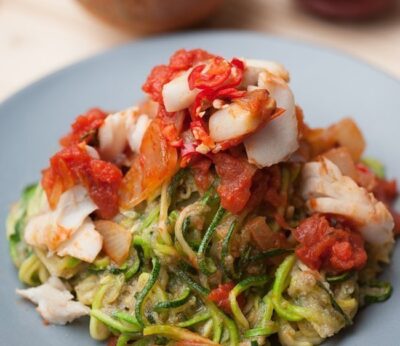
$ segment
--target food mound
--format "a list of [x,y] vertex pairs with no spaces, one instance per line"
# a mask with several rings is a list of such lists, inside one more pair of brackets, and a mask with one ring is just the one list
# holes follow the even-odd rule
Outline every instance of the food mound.
[[47,323],[64,324],[85,315],[90,315],[90,336],[97,340],[110,340],[111,345],[268,345],[272,342],[284,345],[316,345],[351,324],[357,311],[363,306],[388,299],[392,291],[390,283],[376,280],[383,264],[388,263],[400,222],[393,205],[397,196],[396,182],[385,178],[384,166],[375,159],[362,157],[366,141],[356,124],[348,117],[327,128],[310,128],[303,120],[303,112],[296,104],[289,84],[289,73],[276,62],[236,58],[229,60],[199,49],[177,51],[167,64],[154,67],[143,86],[148,98],[137,106],[115,113],[92,109],[76,118],[68,134],[60,139],[60,150],[52,156],[40,182],[25,189],[20,200],[12,207],[6,224],[12,260],[19,269],[19,279],[30,288],[16,290],[18,294],[36,304],[38,311]]

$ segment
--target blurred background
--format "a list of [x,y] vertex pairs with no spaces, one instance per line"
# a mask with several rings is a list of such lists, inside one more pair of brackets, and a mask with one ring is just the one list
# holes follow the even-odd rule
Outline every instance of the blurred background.
[[164,32],[211,29],[245,29],[307,41],[339,49],[364,60],[400,79],[400,0],[0,0],[0,101],[27,84],[59,68],[119,44]]

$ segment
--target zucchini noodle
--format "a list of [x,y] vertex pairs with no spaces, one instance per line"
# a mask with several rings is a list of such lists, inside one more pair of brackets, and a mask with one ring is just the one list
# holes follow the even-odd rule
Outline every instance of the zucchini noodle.
[[221,221],[225,214],[225,210],[221,207],[219,207],[216,213],[213,218],[211,223],[206,232],[199,247],[197,254],[197,259],[200,269],[205,275],[209,275],[213,274],[216,270],[215,264],[211,262],[211,258],[206,258],[205,254],[210,241],[218,225]]
[[287,257],[284,261],[278,268],[275,275],[275,280],[273,285],[272,294],[272,300],[275,310],[280,317],[288,321],[299,321],[306,317],[306,316],[310,316],[308,310],[290,303],[282,297],[282,294],[288,281],[288,278],[296,260],[296,256],[292,255]]
[[[213,346],[268,346],[279,342],[284,346],[315,346],[352,324],[359,307],[388,300],[393,290],[391,283],[376,279],[383,265],[389,263],[394,243],[393,225],[399,216],[395,211],[396,183],[385,178],[385,169],[379,161],[360,158],[365,142],[355,124],[347,119],[326,129],[314,129],[303,123],[301,109],[295,105],[285,69],[276,63],[238,59],[226,60],[200,50],[188,51],[183,49],[174,54],[169,64],[155,67],[143,87],[153,100],[112,115],[95,108],[80,117],[71,127],[71,132],[60,141],[62,147],[50,160],[50,166],[44,170],[41,182],[24,189],[18,202],[12,206],[6,224],[10,255],[22,283],[35,288],[18,289],[17,293],[37,305],[42,317],[50,323],[63,324],[88,315],[90,337],[118,346]],[[284,131],[270,123],[283,111],[282,122]]]
[[168,231],[167,225],[168,215],[168,210],[171,202],[170,198],[170,194],[168,192],[169,183],[167,180],[162,186],[161,190],[160,205],[159,221],[158,226],[161,237],[165,245],[172,245],[172,240]]
[[31,286],[35,286],[40,284],[46,282],[49,276],[49,274],[46,268],[35,254],[31,254],[28,258],[23,261],[19,269],[19,280],[24,283]]
[[261,286],[267,283],[269,279],[267,276],[257,276],[255,277],[249,277],[244,280],[240,282],[231,290],[229,295],[229,299],[231,310],[238,325],[245,329],[249,329],[249,323],[246,318],[243,314],[238,304],[237,300],[237,296],[246,290],[253,286]]
[[183,252],[187,257],[192,266],[198,269],[198,264],[197,255],[190,246],[185,239],[183,233],[183,225],[185,221],[190,215],[195,214],[201,214],[204,210],[204,205],[197,203],[195,203],[184,208],[180,213],[176,221],[175,228],[175,238],[178,242]]
[[160,264],[159,260],[155,257],[152,260],[153,268],[149,278],[146,283],[142,291],[140,291],[136,299],[135,311],[135,315],[136,319],[140,326],[144,326],[145,322],[145,320],[143,312],[143,307],[144,301],[146,297],[154,285],[159,275],[160,271]]

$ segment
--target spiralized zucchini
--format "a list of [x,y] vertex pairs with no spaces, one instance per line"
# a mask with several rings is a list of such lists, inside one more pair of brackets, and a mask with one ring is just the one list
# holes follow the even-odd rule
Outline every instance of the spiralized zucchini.
[[[102,251],[91,265],[69,256],[62,258],[38,248],[31,249],[20,239],[11,243],[18,260],[20,281],[33,287],[45,282],[50,275],[61,277],[76,296],[77,300],[91,308],[89,330],[93,339],[104,340],[113,335],[117,336],[117,346],[166,344],[170,342],[207,345],[269,345],[271,337],[278,338],[283,345],[303,346],[316,345],[351,322],[360,304],[383,301],[391,295],[391,287],[385,283],[366,281],[359,288],[359,273],[350,271],[339,274],[313,272],[298,260],[294,252],[295,245],[290,238],[286,247],[256,248],[250,235],[246,233],[246,223],[254,217],[254,213],[247,210],[238,215],[231,214],[222,207],[214,186],[204,193],[197,190],[189,169],[182,169],[149,199],[133,209],[123,211],[113,219],[132,233],[132,241],[127,259],[122,263],[116,264]],[[26,223],[28,215],[34,211],[28,202],[32,191],[16,207],[8,222],[12,239],[16,230],[23,236],[23,230],[18,222]],[[283,232],[275,217],[276,213],[287,219],[288,212],[292,217],[287,220],[288,224],[295,224],[303,210],[290,210],[281,208],[263,216],[272,230]],[[292,192],[293,174],[297,176],[300,170],[284,166],[282,170],[282,185],[278,191],[289,203]],[[222,290],[219,296],[213,298],[218,288]],[[376,258],[387,259],[381,254],[376,253]],[[25,247],[21,253],[15,245]],[[225,293],[222,287],[231,287]]]

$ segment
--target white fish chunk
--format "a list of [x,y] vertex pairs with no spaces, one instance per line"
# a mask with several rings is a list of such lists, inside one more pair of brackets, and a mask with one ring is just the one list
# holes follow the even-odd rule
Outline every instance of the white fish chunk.
[[[85,261],[92,262],[101,249],[102,243],[102,237],[94,229],[93,223],[88,217],[97,207],[91,199],[86,189],[82,185],[77,185],[62,194],[55,210],[48,209],[43,213],[33,217],[28,222],[24,233],[25,240],[28,244],[36,247],[48,249],[51,252],[55,252],[62,256],[69,253],[73,256]],[[91,243],[86,244],[89,239]],[[74,234],[79,230],[77,235]]]
[[99,141],[99,150],[102,158],[112,161],[118,158],[124,151],[128,143],[128,137],[129,129],[136,121],[138,111],[138,107],[132,107],[120,112],[108,115],[103,124],[99,129],[98,135]]
[[133,107],[123,111],[109,115],[105,120],[99,131],[99,148],[102,159],[103,158],[110,161],[119,161],[125,150],[128,144],[133,152],[138,152],[144,134],[151,119],[145,114],[140,114],[138,107]]
[[66,256],[68,255],[73,257],[78,258],[86,262],[92,263],[102,248],[103,240],[102,235],[95,230],[94,223],[88,217],[83,224],[74,232],[71,238],[62,243],[57,249],[57,254],[60,256]]
[[306,163],[303,168],[302,173],[302,196],[307,202],[308,209],[313,212],[325,213],[329,213],[343,216],[355,222],[359,227],[361,233],[366,241],[375,244],[393,243],[394,239],[393,234],[394,222],[392,216],[386,207],[382,202],[376,200],[376,198],[364,188],[359,186],[349,176],[344,176],[336,165],[326,158],[321,158],[319,161]]
[[64,325],[82,316],[88,315],[90,311],[88,307],[79,302],[73,300],[73,296],[66,288],[60,279],[56,277],[50,277],[47,282],[37,287],[25,289],[17,289],[16,293],[38,305],[37,310],[45,321],[54,324],[59,324]]
[[277,107],[285,109],[284,113],[277,118],[272,120],[259,130],[245,139],[244,143],[249,162],[259,167],[268,167],[279,162],[287,160],[298,148],[298,128],[295,110],[295,102],[293,94],[287,83],[282,79],[273,76],[263,71],[259,76],[258,87],[269,91],[270,95],[276,102]]
[[285,82],[289,82],[290,77],[288,72],[282,64],[272,61],[252,59],[246,59],[242,58],[241,60],[245,63],[245,68],[242,82],[242,86],[246,87],[250,85],[257,85],[258,80],[260,72],[267,72],[285,81]]
[[60,226],[67,229],[77,229],[83,222],[90,213],[97,209],[96,205],[91,199],[86,188],[81,185],[76,185],[63,193],[61,196],[56,208],[53,213],[57,223]]
[[196,89],[190,90],[188,80],[188,78],[192,70],[193,69],[189,69],[163,86],[162,95],[164,103],[165,109],[169,112],[174,112],[182,110],[189,107],[195,100],[196,97],[200,90]]
[[233,103],[225,107],[224,107],[211,115],[209,122],[210,137],[216,142],[226,141],[232,139],[239,138],[244,135],[252,132],[259,126],[262,119],[261,117],[257,117],[248,110],[241,107],[237,104]]

